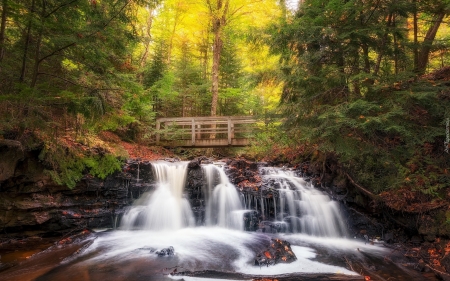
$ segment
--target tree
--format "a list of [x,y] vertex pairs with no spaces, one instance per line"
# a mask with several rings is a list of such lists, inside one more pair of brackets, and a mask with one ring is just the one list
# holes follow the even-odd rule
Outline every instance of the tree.
[[43,124],[41,130],[49,127],[53,130],[64,127],[71,127],[78,122],[80,114],[84,116],[85,124],[94,127],[101,121],[108,121],[112,115],[122,116],[121,107],[126,99],[123,99],[125,93],[135,81],[135,69],[133,59],[130,55],[139,42],[130,26],[137,20],[133,12],[138,8],[153,5],[152,1],[139,1],[135,2],[123,0],[112,3],[106,2],[67,0],[62,2],[49,0],[13,1],[3,0],[2,5],[2,22],[0,30],[0,43],[2,70],[2,79],[0,83],[0,100],[2,109],[3,129],[18,127],[32,129],[38,124]]
[[[212,24],[213,40],[213,58],[211,76],[212,74],[212,86],[211,91],[212,95],[211,108],[211,116],[216,116],[217,112],[217,108],[219,91],[219,71],[220,59],[223,47],[223,31],[228,23],[230,0],[215,0],[217,1],[206,0],[210,15]],[[231,12],[234,13],[235,11]]]
[[[443,139],[442,121],[448,113],[448,100],[441,95],[443,83],[428,83],[418,76],[426,71],[433,45],[448,8],[444,1],[393,1],[329,0],[325,1],[309,0],[304,3],[296,14],[272,28],[272,50],[282,57],[285,84],[282,97],[281,108],[286,121],[284,125],[291,137],[315,150],[319,150],[329,157],[338,157],[343,170],[353,175],[358,182],[374,191],[380,191],[387,187],[409,186],[412,175],[416,178],[415,182],[424,193],[432,194],[444,186],[437,180],[424,181],[419,178],[436,177],[443,169],[432,176],[424,169],[419,171],[410,167],[423,167],[424,162],[437,167],[445,167],[446,161],[439,153],[443,148],[437,144]],[[424,40],[420,40],[421,30],[428,30],[424,34]]]
[[213,39],[212,49],[213,53],[211,72],[211,92],[212,96],[211,105],[211,116],[217,116],[217,109],[219,93],[220,79],[220,67],[221,57],[224,45],[225,34],[225,30],[230,24],[230,22],[237,21],[241,18],[247,17],[251,18],[250,14],[256,14],[258,10],[264,7],[266,3],[263,1],[254,0],[247,1],[219,0],[205,0],[211,22],[211,27]]

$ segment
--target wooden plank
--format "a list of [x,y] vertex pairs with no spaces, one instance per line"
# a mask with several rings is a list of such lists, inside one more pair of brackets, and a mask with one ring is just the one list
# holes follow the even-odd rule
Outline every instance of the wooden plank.
[[249,139],[232,139],[231,144],[228,144],[228,140],[226,139],[201,139],[195,141],[195,145],[192,145],[192,141],[190,140],[185,140],[165,141],[161,141],[160,145],[168,147],[196,147],[200,148],[215,147],[239,146],[248,146],[250,143]]

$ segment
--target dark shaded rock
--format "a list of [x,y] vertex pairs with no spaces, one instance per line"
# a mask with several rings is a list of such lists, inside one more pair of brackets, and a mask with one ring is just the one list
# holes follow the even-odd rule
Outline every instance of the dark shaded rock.
[[[8,159],[8,165],[7,178],[0,182],[0,222],[2,233],[11,237],[18,236],[41,235],[45,236],[60,235],[77,229],[92,228],[114,228],[120,221],[120,216],[131,203],[144,192],[153,188],[153,176],[150,162],[131,160],[124,164],[123,170],[115,173],[102,181],[87,174],[73,189],[56,184],[45,171],[47,167],[38,159],[39,151],[28,151],[22,152],[19,146],[4,146],[0,150],[0,159]],[[7,155],[17,155],[11,158]]]
[[174,249],[172,246],[167,247],[169,248],[165,248],[155,252],[155,254],[156,254],[161,257],[162,256],[173,256],[175,254]]
[[200,161],[197,159],[193,160],[188,163],[188,169],[196,169],[200,168]]
[[0,182],[1,182],[13,176],[15,171],[15,167],[16,167],[19,161],[24,159],[25,153],[22,146],[20,142],[12,140],[6,140],[2,139],[4,140],[0,140],[0,155],[3,157],[0,157]]
[[384,235],[384,240],[386,243],[390,243],[394,242],[394,234],[391,232],[389,232]]
[[260,189],[261,183],[261,178],[259,174],[258,167],[258,163],[248,161],[241,159],[238,160],[227,160],[225,168],[225,172],[230,179],[230,182],[237,186],[243,190],[251,189],[256,190]]
[[265,250],[258,254],[255,258],[255,265],[261,266],[264,265],[268,266],[270,265],[274,265],[278,263],[291,263],[297,259],[290,246],[290,243],[284,240],[276,239],[272,239],[269,247]]
[[258,212],[253,210],[254,211],[249,211],[244,214],[244,229],[247,231],[255,231],[258,229],[259,223],[259,214]]

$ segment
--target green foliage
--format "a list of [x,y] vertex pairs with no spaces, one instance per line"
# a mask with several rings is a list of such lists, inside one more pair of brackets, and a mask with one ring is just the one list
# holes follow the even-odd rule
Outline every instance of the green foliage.
[[73,133],[78,136],[87,132],[124,127],[137,120],[148,126],[154,116],[148,92],[145,92],[137,79],[137,71],[130,54],[139,46],[139,39],[132,27],[138,20],[135,11],[147,7],[152,7],[154,1],[133,1],[121,0],[113,2],[81,1],[71,1],[63,4],[59,1],[2,1],[6,9],[6,22],[5,31],[0,38],[4,39],[0,44],[0,130],[37,130],[50,135],[56,131]]
[[121,169],[122,163],[121,161],[117,159],[114,155],[108,154],[102,156],[98,156],[89,157],[82,160],[86,168],[88,168],[90,174],[101,179],[105,179],[109,175]]
[[[447,183],[445,168],[450,166],[449,158],[444,157],[443,142],[445,131],[444,121],[449,115],[450,101],[447,96],[446,83],[437,79],[423,79],[415,76],[414,51],[418,49],[421,57],[428,42],[422,42],[412,45],[408,33],[407,19],[415,8],[434,18],[438,11],[421,3],[414,8],[412,1],[362,2],[358,0],[347,1],[335,0],[321,1],[307,0],[293,17],[272,27],[272,51],[281,55],[285,82],[281,105],[281,109],[285,118],[284,129],[298,142],[323,152],[338,156],[342,166],[359,183],[375,192],[398,187],[407,187],[432,195],[439,195]],[[421,21],[420,26],[424,31],[432,25]],[[443,69],[442,74],[448,79],[448,69]],[[435,5],[442,8],[443,0]]]
[[50,169],[46,170],[47,172],[57,184],[66,186],[70,188],[74,188],[78,182],[82,179],[85,174],[90,174],[101,179],[105,179],[109,175],[121,169],[122,161],[112,154],[106,154],[102,155],[98,154],[86,155],[82,152],[60,147],[54,148],[49,146],[42,151],[39,157],[44,163],[48,165]]
[[272,160],[295,163],[302,152],[304,152],[302,147],[293,139],[285,133],[279,123],[268,123],[270,124],[260,126],[260,132],[255,135],[253,139],[250,147],[246,150],[246,154],[255,159],[260,160]]

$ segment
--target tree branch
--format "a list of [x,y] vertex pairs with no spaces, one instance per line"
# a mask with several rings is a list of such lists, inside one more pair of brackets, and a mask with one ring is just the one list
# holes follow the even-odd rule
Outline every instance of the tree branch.
[[42,63],[41,62],[49,57],[50,57],[61,51],[70,47],[76,45],[76,42],[73,42],[69,44],[56,50],[49,54],[45,56],[40,59],[39,59],[38,63]]
[[53,77],[59,79],[63,81],[79,87],[91,90],[102,91],[120,91],[123,89],[117,88],[94,88],[84,85],[80,84],[62,77],[53,74],[41,72],[37,74],[40,75],[45,75]]
[[63,8],[63,7],[71,4],[78,1],[79,0],[72,0],[72,1],[65,3],[62,4],[57,7],[51,11],[46,15],[45,14],[44,18],[47,18],[58,11],[59,9]]
[[[95,34],[109,25],[125,8],[125,7],[129,5],[133,0],[128,0],[122,8],[105,23],[100,29],[89,34],[85,37],[89,37]],[[44,60],[68,48],[72,46],[76,45],[76,42],[73,42],[69,44],[60,48],[45,56],[40,59],[39,58],[38,64],[39,64]],[[76,1],[78,0],[73,0],[71,3]],[[71,4],[70,3],[66,3],[69,4]]]
[[348,173],[345,173],[346,176],[353,185],[361,191],[372,199],[377,200],[379,199],[379,196],[371,192],[357,183],[352,179]]

